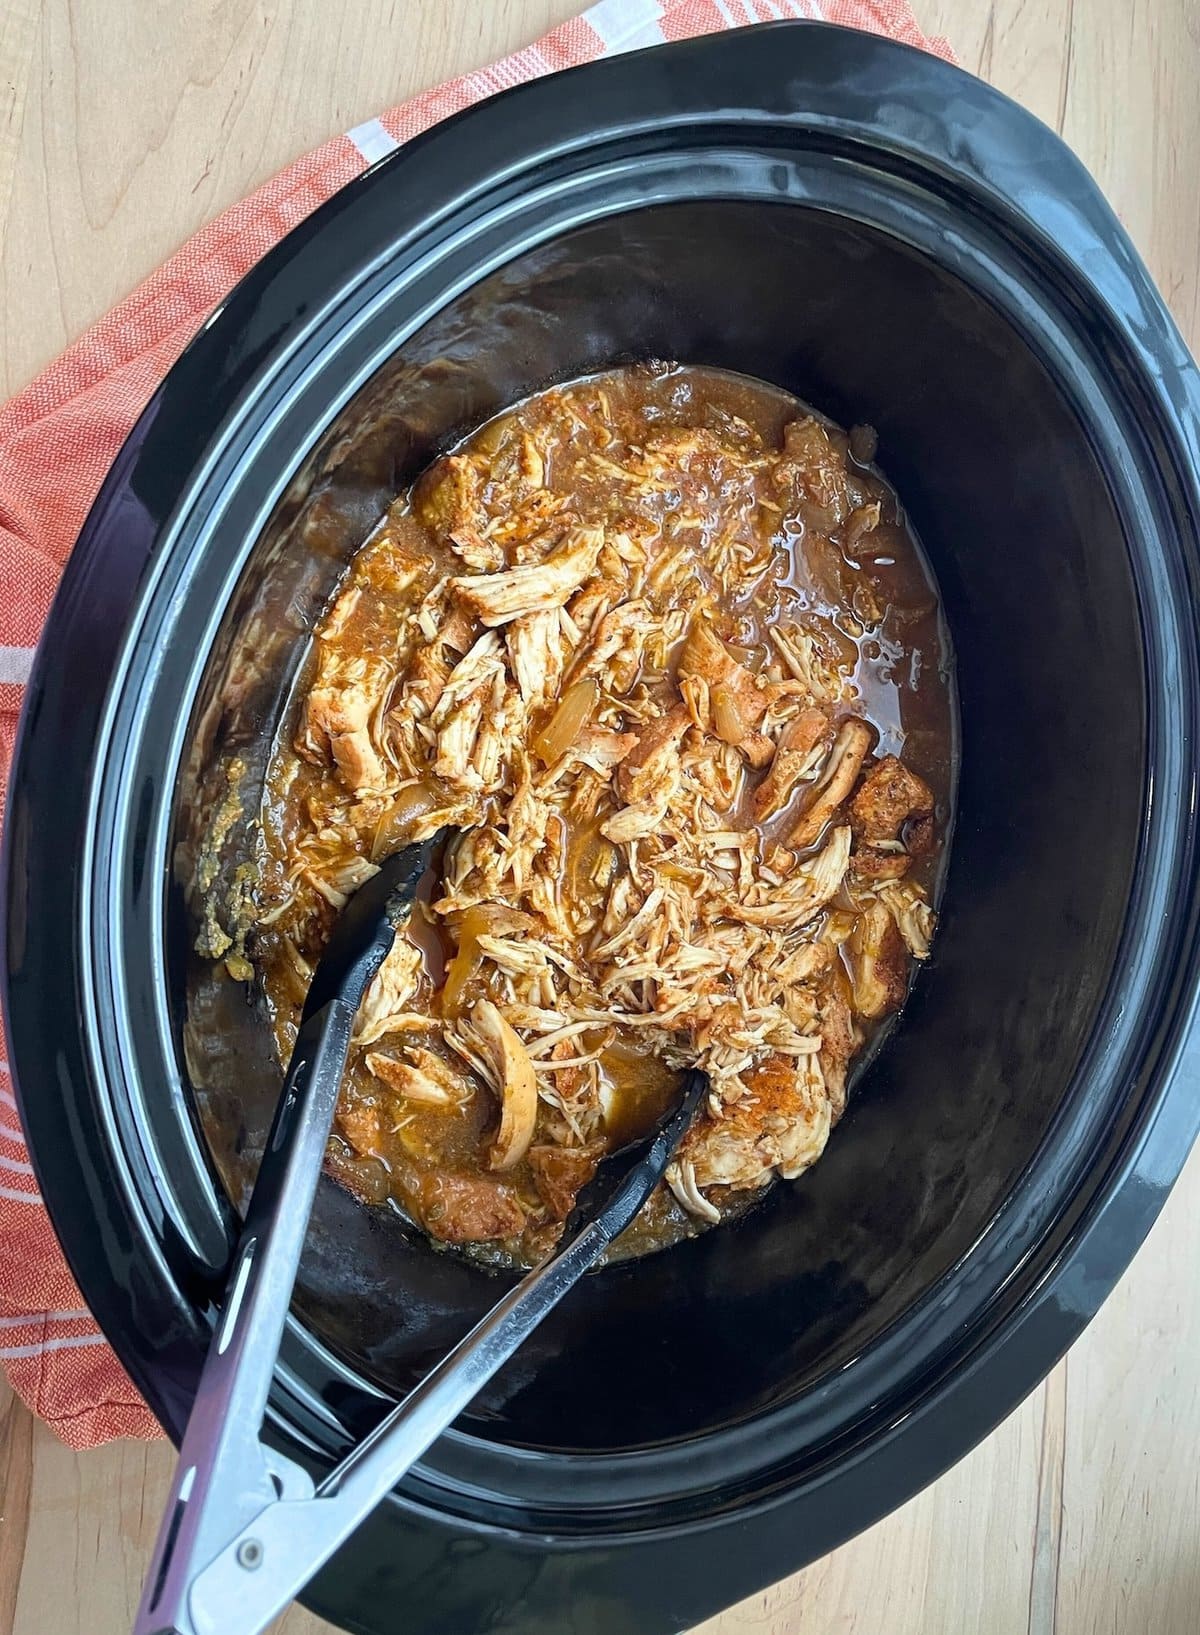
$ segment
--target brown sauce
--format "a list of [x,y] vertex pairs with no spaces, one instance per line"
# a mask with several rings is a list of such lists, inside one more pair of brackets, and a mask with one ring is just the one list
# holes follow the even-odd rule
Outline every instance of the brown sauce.
[[[664,365],[619,370],[538,395],[491,421],[405,492],[358,555],[325,621],[268,778],[258,927],[250,946],[286,1061],[309,974],[340,904],[378,858],[449,821],[471,829],[419,901],[398,959],[363,1011],[330,1149],[331,1172],[367,1201],[398,1206],[433,1235],[502,1262],[529,1262],[547,1249],[597,1158],[650,1128],[672,1104],[679,1069],[698,1059],[714,1079],[713,1105],[672,1177],[622,1241],[622,1253],[658,1248],[750,1203],[777,1174],[796,1175],[817,1158],[844,1102],[846,1071],[901,1000],[913,959],[928,952],[930,898],[943,854],[953,778],[954,725],[949,653],[935,591],[896,496],[872,465],[869,432],[844,433],[773,387],[717,371]],[[517,1131],[518,1157],[503,1164],[501,1109]],[[658,779],[650,746],[675,726]],[[529,1125],[526,1063],[509,1059],[520,1049],[539,1092]],[[764,785],[776,775],[783,797],[763,816]],[[813,814],[846,784],[823,822]]]

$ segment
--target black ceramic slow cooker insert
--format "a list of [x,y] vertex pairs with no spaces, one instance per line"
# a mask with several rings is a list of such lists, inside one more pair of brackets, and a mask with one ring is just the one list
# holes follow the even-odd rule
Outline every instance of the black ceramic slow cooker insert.
[[[157,393],[114,467],[70,563],[29,688],[7,831],[7,1022],[37,1176],[80,1285],[129,1371],[173,1436],[185,1418],[235,1229],[231,1203],[252,1167],[279,1076],[261,1018],[232,984],[213,984],[193,963],[184,864],[230,755],[241,755],[250,798],[318,609],[394,492],[460,433],[533,389],[629,358],[662,357],[738,370],[788,388],[844,423],[868,421],[935,568],[957,653],[963,739],[957,828],[933,961],[816,1168],[726,1230],[590,1278],[309,1589],[310,1606],[357,1631],[673,1632],[824,1552],[932,1479],[1008,1412],[1078,1334],[1147,1232],[1200,1122],[1193,1020],[1197,988],[1197,373],[1141,262],[1087,175],[1050,131],[981,83],[923,54],[864,35],[808,24],[755,29],[598,64],[515,90],[445,124],[375,166],[292,234],[233,292]],[[271,1435],[314,1468],[327,1467],[498,1293],[495,1278],[323,1184],[271,1408]]]

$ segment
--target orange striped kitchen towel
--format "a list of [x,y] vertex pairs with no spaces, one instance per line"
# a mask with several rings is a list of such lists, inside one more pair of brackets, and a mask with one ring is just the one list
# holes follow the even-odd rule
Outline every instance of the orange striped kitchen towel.
[[[300,159],[203,230],[0,411],[0,813],[25,678],[62,568],[110,464],[157,385],[210,311],[261,256],[302,219],[370,164],[432,124],[495,92],[544,74],[610,54],[747,24],[787,18],[830,21],[882,33],[953,59],[947,43],[924,37],[904,0],[601,0],[533,45],[384,112]],[[0,1355],[15,1391],[69,1444],[79,1450],[117,1436],[157,1437],[160,1429],[86,1310],[52,1234],[25,1148],[6,1062],[0,1062]]]

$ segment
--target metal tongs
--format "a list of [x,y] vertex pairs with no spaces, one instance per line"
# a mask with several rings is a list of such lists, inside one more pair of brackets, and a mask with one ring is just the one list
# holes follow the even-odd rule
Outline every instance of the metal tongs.
[[646,1141],[607,1158],[581,1194],[554,1253],[521,1280],[319,1485],[301,1466],[263,1443],[260,1431],[359,1004],[409,910],[444,833],[394,855],[345,905],[313,977],[289,1067],[228,1280],[225,1304],[205,1361],[134,1628],[134,1635],[253,1635],[288,1604],[630,1222],[657,1183],[709,1085],[704,1073],[688,1073],[679,1105]]

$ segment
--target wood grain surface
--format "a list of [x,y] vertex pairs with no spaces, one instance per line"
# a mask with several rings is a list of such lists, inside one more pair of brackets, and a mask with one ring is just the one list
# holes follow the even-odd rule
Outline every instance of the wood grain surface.
[[[14,391],[199,226],[296,155],[410,93],[525,42],[578,7],[561,0],[0,0],[0,394]],[[916,1499],[838,1552],[704,1624],[704,1635],[1162,1635],[1195,1635],[1200,1621],[1200,1150],[1127,1276],[1070,1356],[983,1445]],[[1194,350],[1200,339],[1200,4],[1178,0],[914,0],[920,23],[951,38],[962,60],[1057,128],[1090,166],[1139,245]],[[122,1443],[81,1456],[64,1449],[0,1387],[0,1635],[126,1635],[172,1464],[167,1447]],[[289,1635],[315,1635],[326,1626],[295,1607],[277,1626]]]

